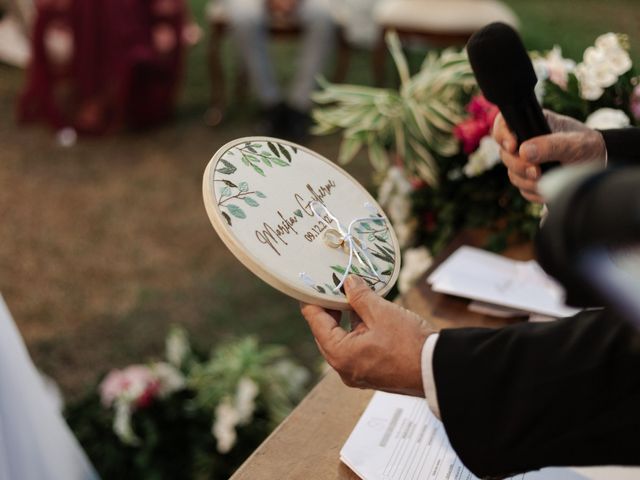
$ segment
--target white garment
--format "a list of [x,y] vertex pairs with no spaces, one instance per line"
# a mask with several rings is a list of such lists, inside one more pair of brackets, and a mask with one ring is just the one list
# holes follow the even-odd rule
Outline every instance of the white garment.
[[[283,95],[277,82],[273,66],[268,53],[268,35],[266,27],[269,20],[264,0],[221,0],[232,25],[234,39],[238,48],[241,52],[248,70],[251,83],[261,103],[266,106],[272,106],[283,100]],[[290,105],[298,110],[305,111],[311,107],[310,95],[315,86],[316,77],[321,74],[326,61],[334,46],[335,34],[335,24],[329,4],[329,0],[299,0],[296,14],[304,29],[303,39],[297,62],[296,73],[287,99]]]
[[47,391],[44,383],[32,362],[2,296],[0,296],[0,480],[92,480],[98,477]]

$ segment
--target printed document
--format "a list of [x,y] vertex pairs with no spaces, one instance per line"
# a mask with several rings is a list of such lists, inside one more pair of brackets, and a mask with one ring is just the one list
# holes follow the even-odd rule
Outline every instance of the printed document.
[[[425,399],[401,395],[377,392],[372,399],[340,453],[342,461],[364,480],[473,480],[478,479],[463,464],[452,449],[442,423],[432,414]],[[511,480],[628,480],[640,478],[640,468],[598,467],[594,468],[551,468],[515,476]]]

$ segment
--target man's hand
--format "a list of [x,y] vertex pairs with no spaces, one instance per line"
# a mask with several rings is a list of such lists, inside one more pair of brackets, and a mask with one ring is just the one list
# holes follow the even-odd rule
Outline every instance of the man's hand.
[[603,165],[606,154],[606,147],[601,133],[588,127],[580,122],[572,118],[545,111],[545,116],[553,133],[533,138],[523,143],[517,151],[517,139],[510,130],[501,114],[496,117],[493,130],[493,137],[501,147],[501,159],[507,168],[511,183],[518,188],[523,196],[530,201],[540,203],[544,202],[542,198],[537,191],[537,182],[541,175],[540,164],[555,161],[565,164],[583,162],[600,161]]
[[345,291],[350,304],[354,308],[351,332],[347,332],[339,326],[341,311],[328,311],[318,306],[302,304],[302,313],[310,327],[322,354],[330,365],[339,373],[344,383],[352,387],[377,389],[391,392],[424,397],[421,369],[421,351],[427,337],[434,332],[421,317],[397,305],[385,300],[371,290],[360,277],[350,275],[345,283]]

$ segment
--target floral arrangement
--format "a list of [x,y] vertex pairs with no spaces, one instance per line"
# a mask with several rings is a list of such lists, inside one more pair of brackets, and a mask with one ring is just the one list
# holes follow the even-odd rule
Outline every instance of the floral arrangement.
[[227,478],[285,416],[304,394],[309,372],[288,358],[284,348],[273,346],[260,346],[254,337],[249,337],[219,346],[207,357],[193,351],[185,331],[175,326],[166,339],[166,360],[142,365],[132,365],[120,370],[113,370],[106,375],[96,390],[67,409],[66,418],[102,478]]
[[[448,49],[439,54],[429,52],[419,72],[411,77],[396,34],[391,33],[386,39],[401,80],[399,89],[392,89],[326,84],[314,99],[318,105],[314,113],[316,134],[342,132],[343,139],[339,159],[344,164],[365,147],[376,173],[374,180],[378,187],[378,198],[393,224],[404,252],[403,268],[399,281],[400,292],[406,290],[429,266],[432,254],[437,254],[459,229],[480,227],[491,231],[487,247],[499,251],[513,236],[531,238],[538,225],[541,208],[526,201],[510,183],[499,157],[499,147],[489,134],[499,110],[481,95],[473,77],[465,52]],[[538,78],[535,95],[545,108],[576,118],[593,128],[618,128],[640,123],[640,79],[635,76],[629,50],[628,38],[624,35],[608,33],[597,38],[594,45],[586,49],[581,63],[563,57],[561,48],[557,46],[547,52],[530,52]]]

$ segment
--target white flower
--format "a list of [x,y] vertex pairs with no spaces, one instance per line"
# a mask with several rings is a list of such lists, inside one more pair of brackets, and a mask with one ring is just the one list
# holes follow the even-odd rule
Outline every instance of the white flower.
[[586,121],[586,125],[593,129],[608,129],[623,128],[631,125],[631,123],[629,118],[623,111],[610,108],[602,108],[590,114]]
[[612,33],[608,33],[596,38],[595,45],[586,49],[583,56],[583,62],[578,65],[575,72],[580,84],[581,96],[588,100],[596,100],[601,97],[605,89],[615,84],[620,76],[627,72],[632,66],[632,62],[626,47],[621,40],[622,36]]
[[550,81],[564,89],[567,89],[568,75],[575,70],[576,64],[573,60],[564,58],[562,55],[562,51],[560,47],[556,45],[552,49],[548,54],[546,58],[546,63],[549,79]]
[[411,241],[415,228],[415,221],[412,217],[412,204],[410,198],[410,194],[413,189],[412,185],[406,178],[401,168],[393,166],[389,170],[379,189],[378,198],[381,205],[387,213],[394,227],[401,247],[408,245]]
[[467,177],[475,177],[494,167],[496,164],[500,163],[500,148],[496,141],[490,136],[484,136],[480,142],[479,148],[469,156],[468,162],[464,167],[464,172]]
[[114,432],[123,443],[134,446],[140,444],[140,440],[134,433],[131,423],[131,403],[122,400],[115,403],[115,413],[113,427]]
[[212,433],[217,441],[217,450],[223,454],[228,453],[235,444],[237,438],[237,434],[235,428],[238,423],[239,415],[228,397],[216,406],[215,415],[215,420],[212,429]]
[[242,377],[238,383],[235,401],[235,408],[238,415],[238,424],[246,424],[251,420],[255,407],[255,400],[259,392],[259,387],[254,381],[247,377]]
[[184,389],[186,385],[186,379],[182,373],[172,365],[165,362],[159,362],[152,364],[151,369],[158,382],[158,395],[163,398],[168,396],[177,391]]
[[409,249],[404,252],[403,259],[403,266],[398,279],[398,288],[401,294],[408,292],[407,291],[412,287],[416,280],[428,270],[432,263],[432,257],[426,247],[420,247],[413,249]]
[[186,331],[180,327],[173,327],[166,339],[165,344],[165,354],[168,361],[173,365],[179,368],[191,351]]

